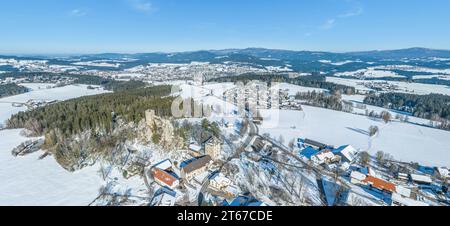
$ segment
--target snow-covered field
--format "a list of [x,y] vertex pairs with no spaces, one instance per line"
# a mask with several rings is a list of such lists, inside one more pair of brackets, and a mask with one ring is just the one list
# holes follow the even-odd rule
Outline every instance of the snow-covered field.
[[349,60],[336,62],[333,62],[329,60],[319,60],[318,62],[326,64],[332,64],[330,65],[340,66],[351,63],[359,63],[363,61],[353,61]]
[[97,61],[89,61],[85,62],[78,62],[72,64],[74,65],[81,66],[85,66],[102,67],[112,67],[116,68],[120,67],[120,64],[116,63],[112,63]]
[[[2,130],[0,133],[0,194],[0,205],[87,205],[96,198],[103,181],[97,173],[98,166],[88,167],[76,172],[72,173],[65,170],[56,162],[51,155],[41,160],[38,159],[42,152],[38,152],[21,157],[16,158],[11,154],[11,150],[29,138],[20,135],[20,130]],[[92,95],[107,92],[100,89],[93,90],[87,89],[87,85],[74,85],[63,87],[47,89],[47,87],[53,87],[53,84],[32,83],[30,84],[22,84],[33,90],[23,94],[0,99],[0,112],[0,119],[2,122],[6,120],[13,114],[26,110],[26,107],[13,107],[10,102],[25,102],[31,99],[38,100],[65,100],[87,95]]]
[[[392,154],[395,159],[402,161],[412,161],[430,165],[445,166],[450,166],[450,138],[450,132],[416,125],[408,123],[397,122],[393,122],[386,124],[380,120],[373,119],[363,116],[313,107],[307,106],[303,106],[304,112],[298,111],[280,110],[277,117],[273,117],[279,110],[269,110],[261,111],[262,115],[267,119],[272,117],[272,121],[266,119],[260,129],[260,134],[268,133],[277,140],[282,135],[286,144],[292,139],[299,138],[308,138],[336,146],[350,144],[359,149],[369,151],[369,153],[374,154],[378,151],[383,151]],[[374,138],[370,138],[367,131],[371,125],[379,126],[380,132]]]
[[295,95],[300,92],[300,93],[313,92],[313,91],[321,93],[322,92],[327,92],[327,89],[315,88],[301,86],[285,83],[279,83],[277,84],[272,86],[271,89],[277,89],[288,90],[288,94],[291,95]]
[[342,76],[349,76],[359,78],[374,78],[393,77],[405,77],[394,72],[386,70],[377,70],[374,68],[369,68],[367,69],[363,69],[355,71],[349,72],[345,72],[337,73],[334,75],[339,77]]
[[327,77],[326,80],[328,82],[350,86],[354,87],[359,90],[365,90],[369,91],[370,89],[364,86],[363,83],[368,82],[374,82],[372,83],[381,82],[385,82],[389,84],[398,86],[399,90],[395,92],[413,93],[420,95],[425,95],[433,93],[439,94],[450,95],[450,87],[443,85],[426,84],[418,83],[412,83],[396,81],[372,80],[349,79],[343,78],[331,77]]
[[435,74],[433,75],[417,75],[413,76],[413,79],[426,79],[437,78],[441,80],[450,80],[450,75]]
[[[366,115],[366,110],[369,112],[373,112],[379,115],[384,111],[390,112],[394,119],[396,115],[400,115],[404,117],[408,116],[408,121],[410,122],[428,126],[430,124],[430,120],[422,118],[415,117],[410,114],[406,112],[401,112],[384,108],[376,106],[363,104],[363,103],[365,96],[363,95],[342,95],[342,99],[350,102],[354,103],[353,112],[353,113]],[[366,109],[361,109],[356,107],[357,104],[361,104],[366,107],[364,108]]]
[[11,115],[28,109],[25,107],[13,107],[12,104],[14,102],[20,103],[24,103],[30,100],[43,100],[47,101],[56,100],[61,101],[75,98],[83,96],[94,95],[103,93],[108,92],[102,89],[87,89],[87,85],[71,85],[62,87],[47,89],[47,87],[53,87],[55,84],[39,83],[27,83],[23,84],[20,84],[33,90],[32,91],[22,94],[8,97],[0,99],[0,124],[4,123],[5,120],[9,119]]
[[11,150],[22,142],[28,139],[20,135],[20,130],[4,130],[0,132],[0,181],[0,205],[81,205],[87,205],[97,197],[99,189],[103,182],[98,173],[97,174],[98,167],[94,166],[85,168],[79,171],[72,173],[65,170],[56,162],[51,155],[41,160],[37,160],[43,153],[39,152],[16,158],[11,154]]
[[424,72],[438,74],[445,74],[450,75],[450,69],[437,69],[433,68],[419,67],[408,65],[386,65],[382,66],[378,66],[373,68],[384,70],[399,70],[413,72]]

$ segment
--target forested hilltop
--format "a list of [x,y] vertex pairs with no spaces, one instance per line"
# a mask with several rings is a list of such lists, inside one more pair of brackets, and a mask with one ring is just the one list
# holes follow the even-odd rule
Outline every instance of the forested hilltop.
[[29,130],[32,136],[45,136],[45,142],[43,148],[53,154],[58,162],[67,169],[72,170],[78,167],[80,161],[90,159],[102,154],[106,154],[125,141],[136,137],[136,126],[145,119],[145,111],[151,109],[155,110],[156,115],[162,117],[171,116],[171,107],[174,97],[170,96],[172,86],[156,86],[154,87],[142,88],[79,98],[62,102],[13,115],[7,122],[8,128],[25,128]]
[[1,98],[9,96],[21,94],[27,92],[28,92],[28,88],[15,84],[3,84],[5,85],[0,85],[0,98]]
[[414,116],[441,122],[440,128],[445,129],[450,129],[450,123],[449,125],[450,115],[450,96],[439,94],[420,95],[399,93],[382,93],[378,94],[372,94],[367,96],[364,100],[365,104],[373,105],[406,112],[410,113]]
[[23,79],[23,82],[35,82],[52,83],[56,83],[60,82],[62,84],[60,85],[75,84],[98,85],[103,86],[106,90],[115,91],[120,91],[131,90],[144,87],[146,86],[146,83],[141,81],[119,81],[111,79],[93,75],[76,74],[62,73],[54,73],[42,72],[32,73],[12,72],[10,73],[6,73],[0,74],[0,80],[8,78]]

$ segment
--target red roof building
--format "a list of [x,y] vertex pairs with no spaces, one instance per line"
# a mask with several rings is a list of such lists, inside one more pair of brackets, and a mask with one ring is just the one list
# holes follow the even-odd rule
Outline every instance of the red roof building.
[[372,186],[373,187],[378,189],[387,191],[392,192],[392,193],[396,191],[396,185],[392,183],[386,181],[382,179],[377,178],[369,175],[367,175],[365,179],[362,181],[365,183]]
[[173,172],[172,168],[172,164],[168,159],[157,164],[151,168],[151,173],[156,182],[157,182],[163,186],[166,186],[170,188],[173,188],[179,185],[179,179],[177,175]]

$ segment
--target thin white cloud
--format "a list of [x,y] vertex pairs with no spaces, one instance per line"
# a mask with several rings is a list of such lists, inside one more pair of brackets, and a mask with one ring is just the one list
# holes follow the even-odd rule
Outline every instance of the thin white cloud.
[[70,15],[68,16],[77,17],[81,17],[86,15],[87,13],[87,11],[86,10],[78,9],[75,9],[71,10],[68,14]]
[[333,28],[336,22],[336,19],[328,19],[321,27],[320,25],[320,29],[324,30],[328,30]]
[[358,16],[362,14],[363,14],[363,8],[360,6],[358,6],[358,7],[352,10],[338,16],[340,18],[346,18],[351,17]]
[[361,3],[358,1],[348,0],[346,1],[352,3],[353,7],[354,8],[344,13],[340,14],[333,18],[329,19],[323,24],[319,27],[319,29],[324,30],[329,30],[333,28],[337,23],[340,20],[346,19],[347,18],[359,16],[363,14],[364,10]]
[[150,1],[140,0],[128,0],[128,2],[133,9],[138,11],[146,13],[150,13],[155,11],[155,9],[153,5]]

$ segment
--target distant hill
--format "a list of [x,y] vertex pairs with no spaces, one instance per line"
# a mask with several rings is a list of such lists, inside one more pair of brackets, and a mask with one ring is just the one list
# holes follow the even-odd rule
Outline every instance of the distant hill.
[[446,58],[450,58],[450,50],[440,50],[423,48],[419,48],[414,48],[402,49],[396,50],[374,51],[359,52],[355,52],[345,53],[348,55],[355,56],[359,56],[372,57],[382,59],[390,59],[413,58],[424,58],[433,57]]
[[415,58],[427,58],[431,57],[446,58],[450,58],[450,50],[441,50],[422,48],[414,48],[394,50],[372,51],[338,53],[319,51],[299,51],[258,48],[247,48],[245,49],[204,50],[200,51],[179,52],[171,53],[149,53],[127,54],[109,53],[85,55],[86,58],[106,59],[129,58],[134,58],[144,60],[153,60],[157,62],[178,62],[201,61],[216,61],[213,59],[227,58],[232,61],[236,58],[246,58],[242,56],[249,56],[252,58],[262,58],[266,60],[294,60],[309,61],[326,60],[337,61],[363,59],[392,59]]
[[[84,60],[107,59],[112,59],[132,58],[142,60],[152,60],[158,62],[179,62],[202,61],[216,61],[213,59],[229,58],[228,60],[247,58],[254,60],[258,58],[266,60],[297,60],[306,61],[329,60],[333,61],[361,59],[391,59],[414,58],[427,58],[431,57],[446,58],[450,58],[450,50],[441,50],[415,47],[417,48],[399,49],[397,50],[369,51],[338,53],[319,51],[300,51],[273,49],[257,48],[235,49],[193,51],[166,53],[161,52],[129,54],[115,53],[90,54],[78,56],[72,56],[72,58],[80,58]],[[13,57],[24,59],[35,59],[39,57]],[[11,58],[12,56],[0,56],[0,58]]]
[[[353,71],[373,66],[391,64],[410,64],[416,66],[445,69],[450,68],[449,63],[444,61],[414,60],[424,58],[445,58],[450,59],[450,50],[441,50],[422,48],[414,48],[394,50],[370,51],[339,53],[316,51],[300,51],[273,49],[256,48],[240,49],[206,50],[166,53],[162,52],[127,54],[115,53],[90,54],[78,56],[69,56],[62,58],[53,58],[49,56],[39,58],[48,60],[50,64],[65,65],[70,65],[78,61],[91,61],[95,60],[110,61],[129,59],[133,59],[133,61],[121,61],[119,68],[108,68],[108,70],[120,70],[150,63],[187,63],[196,62],[223,63],[232,62],[240,64],[250,64],[255,67],[278,67],[283,68],[287,67],[298,72],[312,72],[335,73],[349,71]],[[37,57],[26,57],[0,56],[0,58],[31,59],[40,59]],[[0,66],[0,71],[12,71],[17,70],[6,66]],[[405,63],[404,58],[411,59]],[[99,69],[94,67],[89,67],[89,69]]]

